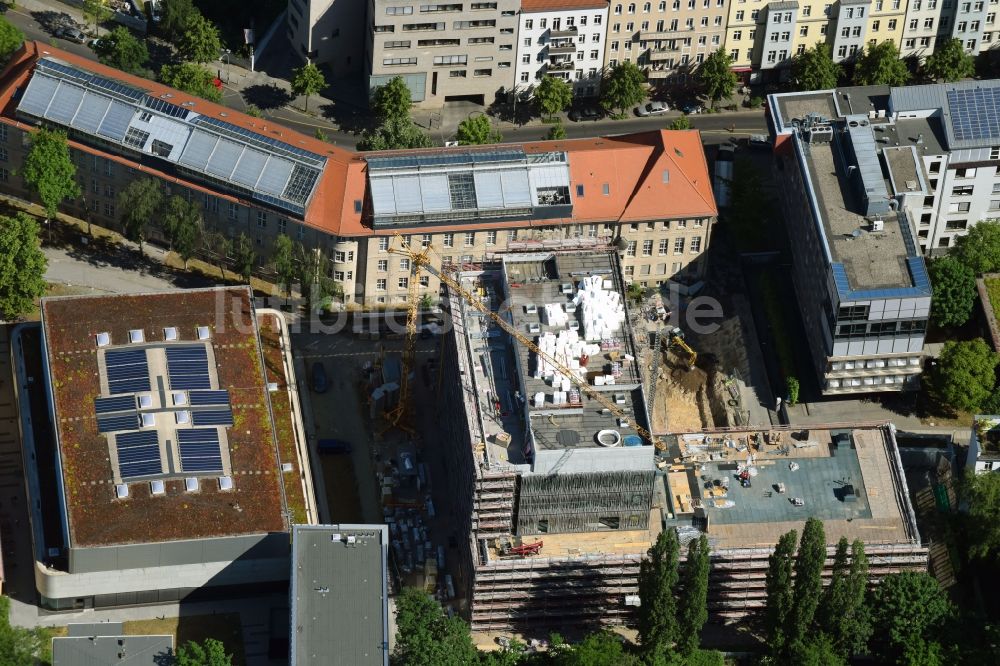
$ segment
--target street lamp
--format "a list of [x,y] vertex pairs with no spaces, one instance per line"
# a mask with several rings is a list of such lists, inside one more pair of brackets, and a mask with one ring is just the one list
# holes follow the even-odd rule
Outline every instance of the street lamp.
[[226,48],[221,55],[220,60],[224,59],[223,61],[226,66],[226,83],[229,84],[230,82],[230,73],[229,68],[230,62],[231,50]]

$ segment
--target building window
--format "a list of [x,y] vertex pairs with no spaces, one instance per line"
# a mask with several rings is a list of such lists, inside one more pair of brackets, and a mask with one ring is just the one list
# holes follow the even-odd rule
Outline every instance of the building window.
[[683,253],[684,249],[685,241],[686,240],[682,237],[674,239],[674,254],[678,254]]
[[261,210],[258,210],[256,214],[258,228],[266,228],[267,224],[267,213]]
[[382,259],[377,261],[377,270],[380,272],[386,272],[388,269],[388,260]]
[[398,289],[408,289],[409,281],[409,277],[398,277]]
[[387,280],[383,278],[376,280],[376,289],[380,291],[385,291],[387,288]]
[[658,249],[658,255],[662,256],[667,254],[668,250],[668,239],[664,239],[659,240]]
[[104,203],[104,213],[106,217],[111,218],[115,217],[115,204],[109,201]]
[[443,247],[453,247],[454,241],[454,233],[447,233],[443,235]]
[[487,232],[486,243],[488,245],[495,245],[497,237],[497,233],[498,232],[494,231]]
[[642,256],[647,257],[652,255],[653,244],[653,240],[645,240],[643,243]]
[[691,237],[690,250],[691,253],[696,253],[700,252],[701,246],[701,237],[699,236]]
[[517,240],[517,230],[509,230],[507,233],[507,238],[508,242],[512,242]]
[[626,248],[626,256],[632,257],[636,257],[636,241],[628,241]]
[[464,247],[473,247],[475,242],[475,232],[466,232],[464,236]]
[[399,266],[401,270],[410,270],[410,258],[401,258]]
[[232,202],[228,202],[227,213],[228,219],[232,220],[236,220],[238,217],[238,204]]
[[378,238],[378,248],[380,252],[384,252],[388,251],[389,243],[389,238]]

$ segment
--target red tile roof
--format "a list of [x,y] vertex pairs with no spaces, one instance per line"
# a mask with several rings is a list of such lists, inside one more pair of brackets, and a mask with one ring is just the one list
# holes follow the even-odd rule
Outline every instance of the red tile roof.
[[[492,222],[477,225],[484,229],[608,222],[625,222],[699,216],[706,217],[717,215],[707,164],[698,131],[661,131],[611,137],[531,142],[520,145],[527,152],[567,151],[569,159],[573,206],[572,217],[561,220]],[[412,151],[387,151],[379,153],[362,153],[345,150],[265,120],[258,119],[35,41],[27,43],[0,77],[0,122],[20,124],[14,117],[13,91],[26,85],[35,61],[48,55],[84,69],[128,83],[156,95],[171,94],[173,103],[190,102],[194,112],[222,118],[226,121],[325,156],[328,162],[306,211],[305,224],[338,236],[359,237],[377,235],[374,229],[362,219],[358,204],[364,202],[367,186],[366,157]],[[127,158],[102,152],[98,147],[71,142],[74,146],[92,153],[100,153],[132,167],[234,201],[236,196],[142,165]],[[425,225],[418,228],[427,234],[446,229]],[[577,196],[577,185],[584,186],[584,196]],[[430,152],[450,151],[441,147]],[[565,0],[575,6],[579,0]],[[609,194],[602,194],[606,183]]]

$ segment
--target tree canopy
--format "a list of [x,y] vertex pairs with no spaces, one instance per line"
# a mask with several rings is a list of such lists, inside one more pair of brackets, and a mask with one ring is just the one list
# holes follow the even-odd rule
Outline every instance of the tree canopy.
[[677,637],[677,604],[674,594],[674,589],[678,581],[679,544],[676,529],[666,529],[659,534],[656,542],[649,550],[646,557],[641,561],[638,581],[641,603],[638,614],[638,636],[644,653],[648,656],[664,653],[671,648]]
[[1000,361],[1000,356],[993,352],[981,337],[966,341],[946,341],[938,358],[930,374],[930,379],[935,395],[944,405],[956,410],[973,412],[978,410],[992,392],[996,382],[995,370]]
[[923,64],[923,70],[928,76],[936,81],[956,81],[974,76],[975,70],[974,58],[965,52],[961,39],[954,38],[937,45],[932,53]]
[[224,643],[212,638],[208,638],[200,643],[189,641],[177,648],[175,659],[176,666],[232,666],[232,654],[226,654]]
[[437,602],[423,591],[415,588],[405,588],[396,600],[396,642],[393,654],[394,660],[401,664],[476,664],[478,657],[465,623],[458,617],[448,618]]
[[561,122],[558,122],[550,126],[549,130],[546,136],[546,140],[561,140],[566,138],[566,133],[565,128]]
[[795,56],[792,63],[792,78],[798,89],[802,91],[817,90],[825,90],[835,88],[842,71],[841,66],[833,61],[831,53],[831,46],[824,42],[816,42],[813,47],[808,49],[803,53]]
[[35,299],[45,295],[46,289],[45,276],[47,260],[40,248],[39,227],[35,219],[24,213],[18,213],[13,216],[0,216],[0,320],[16,319],[32,310]]
[[673,130],[686,130],[691,129],[691,124],[689,118],[686,116],[681,116],[674,119],[669,126],[668,129]]
[[533,95],[542,114],[551,117],[569,107],[572,103],[573,95],[572,86],[562,78],[549,75],[544,77],[534,90]]
[[227,258],[233,253],[233,243],[231,239],[220,232],[216,231],[208,231],[202,237],[202,246],[215,257],[215,262],[221,273],[223,280],[226,280],[226,266]]
[[1000,270],[1000,221],[995,219],[978,222],[973,226],[962,236],[957,237],[950,254],[977,274],[981,274]]
[[[928,573],[905,572],[886,576],[871,593],[874,616],[874,625],[879,629],[873,636],[872,646],[874,653],[888,663],[926,664],[947,662],[932,662],[925,659],[911,660],[916,654],[940,653],[940,645],[934,646],[941,636],[943,624],[954,614],[954,608],[936,580]],[[910,658],[903,659],[909,651]]]
[[95,28],[95,32],[99,35],[99,24],[107,20],[114,14],[109,5],[108,0],[83,0],[81,8],[84,18],[93,24]]
[[701,631],[708,618],[707,604],[708,580],[710,569],[710,549],[707,536],[703,534],[697,539],[693,539],[689,544],[687,557],[681,568],[680,581],[682,592],[679,596],[677,616],[678,631],[677,644],[678,651],[684,655],[691,655],[696,652],[700,644]]
[[502,135],[499,129],[493,127],[489,117],[484,114],[480,114],[463,119],[458,125],[456,137],[461,145],[481,145],[499,143],[502,139]]
[[866,604],[866,594],[868,582],[868,562],[863,542],[856,540],[851,544],[842,536],[837,547],[830,584],[824,591],[816,616],[817,624],[828,636],[838,654],[844,657],[864,651],[872,631],[869,608]]
[[16,51],[20,48],[24,41],[24,35],[20,30],[8,21],[6,17],[0,15],[0,66],[4,65]]
[[642,102],[645,97],[645,74],[632,62],[621,62],[614,66],[603,80],[600,100],[603,107],[609,111],[616,109],[619,115],[624,114],[626,109]]
[[142,71],[149,58],[148,50],[145,43],[139,40],[125,26],[117,26],[98,41],[94,48],[101,62],[114,68],[129,72]]
[[191,15],[177,39],[177,48],[179,53],[184,60],[202,64],[218,60],[222,51],[222,47],[218,29],[207,19],[198,13]]
[[133,181],[119,193],[117,200],[119,213],[124,235],[129,239],[139,244],[140,254],[142,251],[142,244],[147,236],[149,223],[159,211],[163,201],[164,195],[160,183],[156,180],[148,177]]
[[426,148],[431,146],[432,142],[429,136],[413,123],[410,117],[387,120],[378,126],[365,131],[362,139],[358,145],[358,149],[364,151],[376,150],[399,149]]
[[185,267],[201,245],[203,229],[203,220],[201,206],[178,195],[174,195],[168,201],[162,220],[163,229],[172,247],[184,261]]
[[278,234],[273,243],[271,257],[271,261],[278,278],[279,283],[287,295],[291,294],[294,280],[296,276],[296,270],[293,253],[293,244],[290,238],[285,234]]
[[788,642],[790,633],[787,624],[793,611],[792,576],[794,555],[797,536],[796,530],[791,530],[781,536],[775,550],[769,557],[769,565],[766,574],[766,599],[764,623],[768,646],[772,654],[776,658],[783,654]]
[[718,101],[732,95],[738,81],[736,74],[732,70],[732,57],[721,47],[706,57],[703,63],[698,67],[697,75],[704,89],[706,95],[712,102],[713,108]]
[[161,20],[159,27],[166,37],[176,42],[183,34],[189,24],[201,15],[200,11],[195,7],[192,0],[163,0]]
[[327,260],[319,250],[307,248],[301,243],[296,243],[294,249],[294,255],[297,277],[303,296],[306,300],[307,308],[311,311],[320,307],[325,299],[331,296],[343,294],[343,287],[325,274],[324,268],[327,264]]
[[326,86],[326,80],[322,73],[316,65],[308,61],[307,63],[293,71],[293,75],[291,81],[292,92],[296,95],[305,97],[305,103],[304,107],[307,112],[309,97],[322,91]]
[[933,291],[931,319],[938,326],[962,326],[967,322],[972,312],[977,296],[976,281],[974,271],[953,256],[944,256],[931,261],[928,268]]
[[256,262],[257,256],[253,243],[247,235],[241,232],[240,236],[236,240],[233,245],[233,264],[235,269],[246,283],[250,283],[253,269]]
[[402,77],[396,76],[387,83],[376,88],[373,94],[371,106],[379,123],[384,123],[390,120],[408,120],[412,103],[410,91]]
[[194,63],[187,62],[176,64],[167,64],[160,69],[159,80],[166,85],[213,102],[220,102],[222,98],[222,93],[214,84],[215,77],[212,73],[200,65]]
[[56,216],[59,204],[67,199],[75,199],[81,195],[80,188],[76,180],[76,168],[70,157],[66,133],[60,130],[49,130],[41,127],[31,138],[31,146],[24,160],[23,175],[30,189],[38,195],[49,219]]
[[910,73],[905,63],[900,57],[899,51],[892,41],[884,41],[875,45],[863,48],[857,56],[853,82],[857,85],[876,85],[903,86],[910,80]]
[[968,526],[966,532],[969,539],[969,552],[971,557],[996,560],[1000,555],[1000,473],[981,473],[968,475],[963,487],[963,499],[967,500],[968,508],[965,518]]
[[823,587],[822,572],[826,556],[826,538],[822,521],[810,516],[804,526],[794,567],[793,603],[791,640],[802,641],[808,633],[818,607]]

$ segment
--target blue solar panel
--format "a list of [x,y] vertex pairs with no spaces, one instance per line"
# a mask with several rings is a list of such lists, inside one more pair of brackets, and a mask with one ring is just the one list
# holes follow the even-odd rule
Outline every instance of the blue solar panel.
[[198,458],[182,461],[183,472],[212,473],[223,472],[221,457],[217,458]]
[[180,443],[201,442],[207,442],[209,441],[218,443],[218,432],[214,429],[187,429],[177,431],[178,440]]
[[467,150],[445,153],[429,153],[401,156],[367,158],[366,161],[371,169],[375,170],[442,166],[447,165],[463,165],[487,163],[522,161],[526,160],[526,154],[521,150],[499,150],[472,151]]
[[115,381],[109,381],[109,393],[113,395],[128,393],[134,393],[150,391],[150,381],[148,376],[145,377]]
[[325,158],[319,155],[240,127],[211,117],[202,115],[195,118],[191,121],[202,126],[209,126],[216,132],[265,149],[270,152],[304,161],[318,167],[322,167],[325,163]]
[[197,426],[218,425],[226,425],[228,426],[233,424],[233,419],[231,410],[227,409],[225,410],[216,410],[196,411],[192,413],[192,417],[193,425]]
[[957,140],[989,140],[1000,138],[1000,87],[952,90],[946,92],[949,107],[952,130]]
[[109,398],[95,398],[95,412],[98,414],[134,410],[136,405],[134,396],[118,396]]
[[124,479],[129,479],[147,476],[158,475],[162,473],[162,466],[159,460],[150,460],[146,461],[140,461],[128,463],[119,463],[120,476]]
[[189,111],[178,105],[166,101],[159,98],[147,95],[143,101],[144,105],[149,108],[179,119],[185,119],[189,116]]
[[126,478],[162,474],[162,465],[158,443],[157,433],[153,431],[141,431],[116,435],[115,439],[121,477]]
[[118,454],[119,463],[130,463],[159,460],[159,450],[157,445],[146,445],[123,448],[119,449]]
[[168,361],[168,369],[171,374],[198,374],[207,373],[208,369],[207,360],[203,360],[185,361]]
[[[134,411],[129,413],[106,416],[97,416],[97,423],[98,431],[102,433],[120,431],[135,430],[139,425],[138,414]],[[134,398],[131,398],[133,409],[134,407]]]
[[222,459],[217,431],[213,429],[191,429],[177,431],[182,470],[186,472],[222,472]]
[[157,432],[152,430],[147,431],[142,431],[119,434],[115,436],[116,445],[118,449],[132,446],[149,445],[153,445],[157,444],[158,440]]
[[167,347],[166,352],[167,359],[188,360],[199,358],[207,358],[207,349],[202,345],[189,345],[185,346]]
[[146,350],[109,350],[105,352],[105,362],[107,366],[134,364],[146,364]]
[[187,390],[210,389],[211,385],[209,377],[207,375],[182,375],[170,376],[170,383],[171,389],[178,390]]
[[119,365],[107,367],[107,374],[110,381],[117,381],[123,379],[132,379],[145,376],[148,376],[148,367],[144,364],[133,364],[129,365]]
[[211,391],[204,391],[192,392],[189,397],[189,401],[192,406],[211,405],[229,405],[229,399],[228,391],[220,390],[213,390]]

